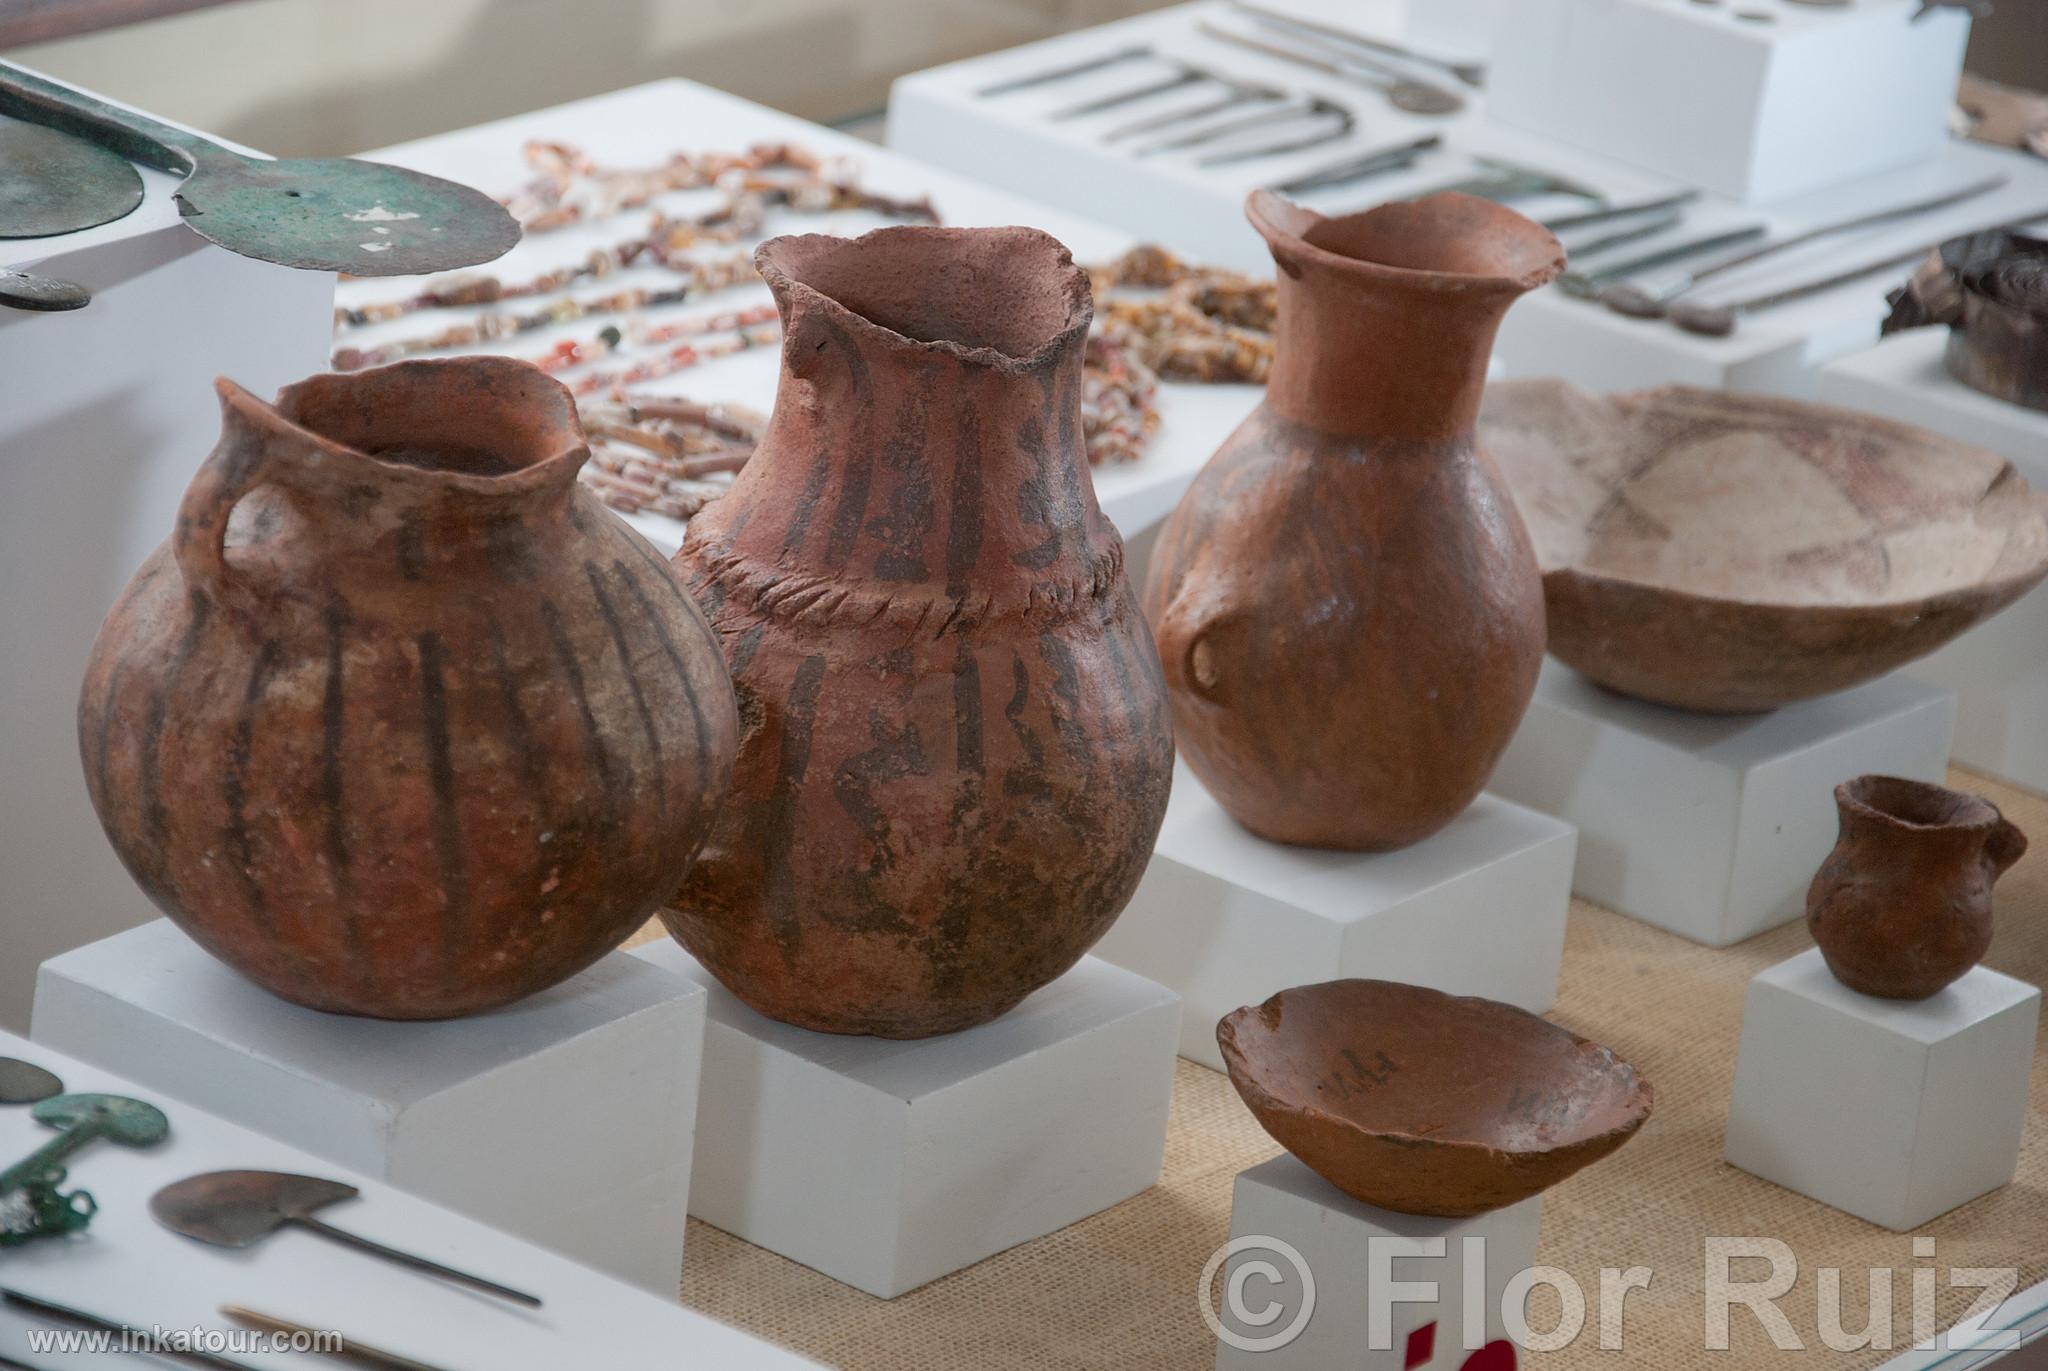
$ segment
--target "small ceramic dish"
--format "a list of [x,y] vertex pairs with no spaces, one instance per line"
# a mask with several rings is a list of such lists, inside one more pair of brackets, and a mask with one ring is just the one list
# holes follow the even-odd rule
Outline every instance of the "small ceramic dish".
[[2048,575],[2048,498],[2030,490],[2011,464],[1995,454],[1874,416],[1771,397],[1673,387],[1601,399],[1554,379],[1490,387],[1480,423],[1480,441],[1500,467],[1532,536],[1544,575],[1550,652],[1586,676],[1621,693],[1673,706],[1717,713],[1759,712],[1862,684],[1929,653],[2008,605]]
[[1347,1195],[1371,1205],[1407,1214],[1460,1217],[1493,1211],[1534,1196],[1621,1147],[1650,1116],[1654,1092],[1632,1067],[1608,1050],[1511,1005],[1386,981],[1346,980],[1295,988],[1227,1016],[1218,1027],[1219,1044],[1232,1082],[1263,1127],[1295,1156]]

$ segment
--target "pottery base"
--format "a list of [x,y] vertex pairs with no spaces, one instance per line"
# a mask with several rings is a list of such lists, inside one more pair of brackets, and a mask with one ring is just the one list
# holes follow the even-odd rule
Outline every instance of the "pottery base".
[[37,977],[33,1040],[518,1236],[673,1300],[683,1255],[706,997],[698,986],[619,952],[566,983],[500,1012],[445,1023],[396,1023],[321,1014],[279,1001],[212,959],[168,921],[159,920],[46,962]]
[[[2036,590],[2018,603],[1907,670],[1910,675],[1956,691],[1959,703],[1953,753],[1956,762],[2039,792],[2048,792],[2048,655],[2040,646],[2048,640],[2048,592]],[[1873,348],[1830,364],[1820,373],[1818,398],[1826,403],[1873,412],[1987,448],[2011,460],[2032,489],[2048,491],[2048,413],[1999,400],[1969,388],[1949,375],[1943,361],[1950,330],[1936,326],[1895,336]]]
[[1909,1230],[2013,1180],[2019,1156],[2042,991],[1981,966],[1928,1001],[1904,1002],[1865,997],[1836,982],[1816,948],[1759,974],[1749,986],[1725,1147],[1726,1160],[1744,1170],[1896,1232]]
[[1215,1026],[1224,1015],[1294,986],[1352,977],[1392,980],[1492,998],[1540,1013],[1553,1002],[1568,911],[1575,836],[1570,825],[1486,794],[1446,829],[1421,844],[1391,853],[1351,854],[1285,846],[1256,837],[1232,820],[1189,770],[1181,768],[1155,852],[1137,894],[1095,953],[1175,990],[1185,1001],[1179,1053],[1221,1071]]
[[[1507,1370],[1517,1365],[1510,1346],[1469,1361],[1468,1357],[1505,1338],[1503,1295],[1511,1277],[1535,1265],[1542,1197],[1468,1220],[1416,1217],[1375,1208],[1342,1194],[1289,1154],[1239,1173],[1233,1194],[1232,1253],[1206,1295],[1222,1327],[1215,1364],[1219,1371],[1325,1371],[1338,1367],[1369,1371],[1410,1371],[1466,1365]],[[1295,1258],[1313,1280],[1312,1317],[1301,1319],[1306,1289]],[[1440,1242],[1442,1256],[1404,1255],[1423,1243],[1433,1251]],[[1240,1274],[1257,1263],[1257,1274]]]
[[699,1219],[871,1294],[891,1299],[1015,1245],[1059,1230],[1153,1186],[1164,1157],[1178,1000],[1162,988],[1092,957],[994,1023],[952,1035],[909,1042],[818,1034],[767,1019],[736,1000],[677,945],[662,941],[634,954],[703,985],[710,995],[701,1120],[689,1211]]
[[1491,782],[1496,793],[1572,822],[1581,830],[1573,889],[1581,896],[1708,946],[1724,947],[1802,916],[1807,887],[1838,836],[1834,785],[1871,771],[1939,783],[1944,781],[1956,709],[1953,693],[1899,675],[1762,715],[1718,716],[1676,710],[1621,696],[1595,685],[1554,660],[1546,660],[1531,709]]

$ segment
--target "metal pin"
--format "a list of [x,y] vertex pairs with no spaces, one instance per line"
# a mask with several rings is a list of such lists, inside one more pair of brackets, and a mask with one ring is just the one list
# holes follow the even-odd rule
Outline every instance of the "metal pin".
[[1247,103],[1268,102],[1284,98],[1284,93],[1274,88],[1239,85],[1221,98],[1189,109],[1171,111],[1123,125],[1102,135],[1103,142],[1114,142],[1143,133],[1154,132],[1177,124],[1195,122],[1227,111]]
[[1167,79],[1093,99],[1058,110],[1045,117],[1052,121],[1062,121],[1093,114],[1149,98],[1191,85],[1215,79],[1206,72],[1191,66],[1181,65],[1178,74]]
[[987,98],[1058,81],[1100,70],[1129,61],[1153,55],[1154,49],[1149,45],[1134,45],[1102,56],[999,82],[976,91],[977,98]]
[[1431,135],[1407,143],[1358,156],[1308,173],[1273,187],[1279,193],[1291,196],[1351,183],[1388,172],[1408,168],[1424,154],[1442,145],[1441,136]]

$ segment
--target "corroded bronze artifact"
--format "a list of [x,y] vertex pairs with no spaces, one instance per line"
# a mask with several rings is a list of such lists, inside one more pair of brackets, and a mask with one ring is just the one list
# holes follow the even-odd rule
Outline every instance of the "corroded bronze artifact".
[[21,239],[62,235],[120,219],[133,211],[143,200],[143,183],[130,162],[85,140],[36,124],[0,123],[0,238]]
[[1332,220],[1258,191],[1247,209],[1280,266],[1276,353],[1266,397],[1198,476],[1160,535],[1145,592],[1185,757],[1221,804],[1248,829],[1273,841],[1362,851],[1403,847],[1442,829],[1476,797],[1523,716],[1544,653],[1543,591],[1527,534],[1473,430],[1495,329],[1514,300],[1564,267],[1556,238],[1510,209],[1452,193]]
[[185,495],[175,536],[142,567],[104,623],[81,690],[80,740],[90,793],[116,849],[152,900],[210,952],[277,995],[311,1008],[407,1020],[460,1016],[506,1004],[568,978],[618,946],[681,880],[727,783],[738,725],[715,638],[669,566],[575,479],[588,452],[569,393],[525,363],[478,357],[316,377],[283,390],[274,407],[223,381],[224,436]]
[[1621,1147],[1649,1118],[1652,1087],[1614,1053],[1511,1005],[1385,981],[1345,980],[1291,989],[1225,1017],[1217,1037],[1231,1080],[1262,1126],[1295,1156],[1347,1195],[1378,1207],[1408,1214],[1459,1217],[1489,1212],[1534,1196]]
[[147,1148],[162,1142],[169,1132],[168,1121],[160,1109],[141,1101],[110,1094],[53,1095],[33,1105],[32,1116],[39,1122],[59,1130],[57,1136],[18,1163],[0,1172],[0,1247],[19,1245],[37,1238],[59,1236],[84,1230],[98,1210],[93,1196],[84,1190],[60,1191],[67,1174],[63,1161],[92,1142],[104,1140],[128,1148]]
[[1758,712],[1862,684],[1932,651],[2015,600],[2048,574],[2048,498],[2030,491],[2009,462],[1988,452],[1889,420],[1777,398],[1677,387],[1597,398],[1559,380],[1536,380],[1496,385],[1487,396],[1480,428],[1528,522],[1544,572],[1551,653],[1600,685],[1653,702],[1709,712]]
[[1984,797],[1909,779],[1871,775],[1843,783],[1834,791],[1840,817],[1839,841],[1815,876],[1806,900],[1808,927],[1834,975],[1853,990],[1882,998],[1918,1000],[1933,996],[1976,966],[1989,948],[1993,932],[1993,885],[2027,850],[2027,837]]
[[1135,890],[1163,817],[1172,767],[1171,728],[1152,644],[1123,571],[1123,544],[1096,504],[1081,445],[1082,353],[1091,313],[1086,278],[1055,240],[1032,229],[885,228],[853,241],[816,235],[773,239],[758,256],[785,318],[781,385],[768,430],[730,492],[694,519],[677,561],[723,638],[740,699],[743,733],[732,797],[666,921],[673,934],[740,998],[767,1015],[814,1030],[909,1038],[959,1030],[994,1018],[1070,968],[1105,931]]
[[369,1240],[315,1217],[320,1210],[360,1196],[352,1185],[316,1177],[278,1172],[243,1170],[200,1174],[162,1188],[150,1200],[151,1213],[165,1228],[208,1245],[239,1249],[254,1247],[288,1225],[396,1264],[529,1307],[541,1307],[540,1298]]
[[12,1058],[0,1057],[0,1104],[17,1104],[34,1103],[62,1093],[63,1085],[57,1076],[31,1063]]

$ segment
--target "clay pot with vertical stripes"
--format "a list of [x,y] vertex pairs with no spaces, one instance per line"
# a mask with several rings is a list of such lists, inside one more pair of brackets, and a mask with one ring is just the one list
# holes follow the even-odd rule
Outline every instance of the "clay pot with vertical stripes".
[[722,637],[740,701],[742,735],[732,796],[666,920],[676,938],[742,1000],[768,1016],[814,1030],[914,1039],[993,1020],[1074,965],[1108,928],[1133,893],[1162,822],[1174,757],[1167,702],[1155,650],[1124,572],[1122,542],[1097,505],[1084,454],[1080,410],[1083,352],[1092,311],[1086,278],[1058,242],[1035,230],[903,227],[848,240],[815,235],[772,240],[756,256],[785,321],[780,387],[767,433],[730,492],[694,518],[677,562]]
[[315,1009],[395,1019],[448,1018],[500,1007],[568,978],[618,946],[683,878],[728,783],[737,730],[734,697],[714,636],[667,562],[575,480],[588,452],[569,392],[525,363],[483,357],[410,363],[288,386],[272,405],[222,381],[223,436],[185,495],[173,537],[138,572],[102,625],[82,687],[79,737],[90,794],[116,850],[153,901],[209,952],[277,995]]

